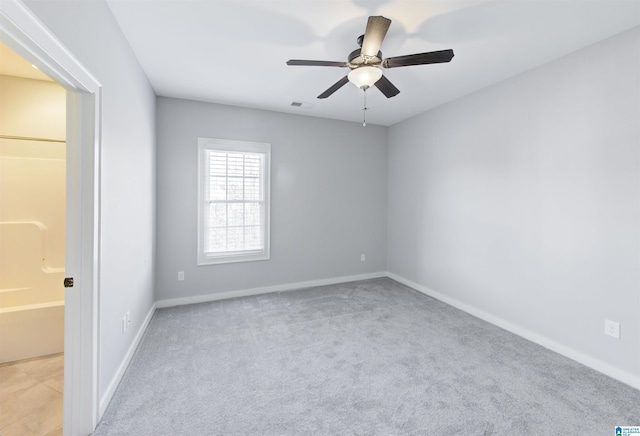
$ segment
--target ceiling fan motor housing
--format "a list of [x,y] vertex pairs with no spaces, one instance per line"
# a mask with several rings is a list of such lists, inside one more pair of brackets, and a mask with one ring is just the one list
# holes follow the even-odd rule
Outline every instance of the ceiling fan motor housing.
[[376,56],[365,56],[361,55],[361,49],[357,49],[349,54],[348,59],[348,66],[352,69],[354,69],[364,65],[371,66],[380,66],[382,62],[382,52],[379,50]]

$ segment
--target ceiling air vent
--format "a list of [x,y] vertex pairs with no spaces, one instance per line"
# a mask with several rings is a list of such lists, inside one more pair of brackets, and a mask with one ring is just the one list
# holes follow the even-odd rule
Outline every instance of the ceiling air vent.
[[302,108],[308,109],[312,107],[313,107],[313,105],[312,103],[304,102],[297,102],[295,101],[291,103],[292,108],[293,107]]

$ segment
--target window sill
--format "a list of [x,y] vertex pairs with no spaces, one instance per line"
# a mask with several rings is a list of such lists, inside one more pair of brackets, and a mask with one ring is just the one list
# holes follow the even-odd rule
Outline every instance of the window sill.
[[270,254],[261,252],[260,253],[250,254],[234,255],[230,255],[208,256],[203,254],[199,254],[197,261],[197,265],[200,266],[234,263],[256,261],[262,261],[270,259]]

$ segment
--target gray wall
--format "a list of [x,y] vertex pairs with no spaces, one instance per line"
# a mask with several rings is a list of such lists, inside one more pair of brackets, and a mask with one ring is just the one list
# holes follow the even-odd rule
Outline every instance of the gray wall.
[[[103,86],[102,125],[101,207],[100,262],[100,392],[102,397],[117,371],[154,301],[153,275],[154,265],[155,209],[155,94],[105,2],[101,1],[80,2],[76,1],[39,1],[27,0],[25,3]],[[121,334],[121,319],[128,310],[131,315],[131,325],[126,335]]]
[[[377,272],[386,271],[386,188],[387,128],[371,125],[364,128],[360,124],[162,97],[157,99],[157,246],[156,299],[161,300]],[[197,140],[198,136],[272,143],[271,228],[271,259],[266,261],[200,266],[196,265],[197,245]],[[185,271],[185,281],[177,282],[177,271]],[[366,253],[366,262],[360,262],[360,253]]]
[[[639,310],[640,127],[639,72],[640,32],[637,28],[389,128],[388,187],[388,271],[491,315],[638,378],[640,365]],[[605,318],[621,322],[622,338],[618,341],[603,334]]]

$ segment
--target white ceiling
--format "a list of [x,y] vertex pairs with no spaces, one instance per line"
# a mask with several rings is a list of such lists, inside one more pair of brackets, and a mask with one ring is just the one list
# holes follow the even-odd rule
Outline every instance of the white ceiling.
[[[345,61],[348,54],[357,48],[356,38],[364,32],[368,15],[383,15],[393,21],[381,48],[384,57],[396,56],[452,48],[456,55],[450,63],[406,67],[384,70],[385,75],[402,93],[388,100],[375,87],[367,91],[367,122],[388,126],[562,56],[640,24],[640,0],[511,0],[501,1],[473,0],[466,1],[448,0],[429,1],[401,0],[163,0],[106,0],[158,95],[354,121],[362,121],[363,92],[349,83],[326,100],[318,100],[316,96],[349,72],[347,68],[286,66],[287,59]],[[292,101],[310,103],[311,107],[293,108]]]

